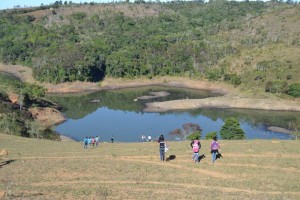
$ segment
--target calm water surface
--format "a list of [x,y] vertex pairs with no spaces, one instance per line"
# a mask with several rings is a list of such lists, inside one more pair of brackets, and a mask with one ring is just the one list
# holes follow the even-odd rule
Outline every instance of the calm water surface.
[[[239,119],[240,124],[246,135],[246,139],[291,139],[292,137],[288,134],[270,131],[266,128],[270,126],[286,127],[288,123],[296,120],[296,112],[282,112],[250,110],[207,109],[186,110],[182,111],[159,113],[153,113],[143,112],[145,102],[160,101],[189,98],[205,98],[219,95],[204,91],[166,87],[151,87],[147,87],[105,91],[86,94],[52,95],[48,97],[60,105],[64,107],[64,112],[68,120],[64,123],[56,127],[56,131],[63,135],[68,136],[76,140],[80,141],[87,136],[94,136],[99,135],[102,141],[109,141],[113,134],[116,141],[125,142],[134,142],[139,141],[142,134],[149,135],[155,138],[162,134],[166,136],[168,140],[184,139],[184,135],[171,135],[170,132],[176,129],[183,129],[183,124],[190,123],[198,124],[202,130],[202,139],[207,133],[215,131],[219,133],[219,131],[223,125],[226,118],[235,117]],[[149,100],[140,100],[136,101],[136,98],[156,91],[166,91],[171,94],[166,97],[157,98]]]

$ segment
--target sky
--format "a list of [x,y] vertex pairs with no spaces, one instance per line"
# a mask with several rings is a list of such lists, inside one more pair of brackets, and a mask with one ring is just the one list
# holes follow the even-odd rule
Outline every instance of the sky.
[[[0,0],[0,10],[1,10],[9,8],[14,8],[14,6],[18,5],[22,7],[26,6],[30,7],[31,6],[39,6],[42,4],[47,5],[52,4],[57,0]],[[109,0],[67,0],[67,2],[71,1],[74,3],[94,2],[98,3],[103,2],[112,2],[112,0],[111,1]],[[62,0],[63,4],[65,1],[66,0]]]

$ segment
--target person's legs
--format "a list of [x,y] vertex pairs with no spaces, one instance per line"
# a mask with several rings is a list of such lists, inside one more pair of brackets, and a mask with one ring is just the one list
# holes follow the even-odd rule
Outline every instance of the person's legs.
[[216,159],[216,151],[213,151],[212,154],[212,162],[213,164]]
[[195,153],[195,162],[199,162],[199,159],[198,161],[199,157],[199,153]]
[[162,149],[160,149],[160,160],[163,161],[164,159],[164,150]]

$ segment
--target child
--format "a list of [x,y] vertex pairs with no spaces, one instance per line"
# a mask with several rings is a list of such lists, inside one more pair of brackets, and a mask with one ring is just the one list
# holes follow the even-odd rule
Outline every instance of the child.
[[199,140],[195,140],[190,143],[192,144],[190,144],[193,149],[193,154],[192,159],[195,163],[199,163],[199,151],[201,147],[200,141]]
[[217,151],[220,149],[220,146],[218,142],[217,141],[217,137],[215,137],[217,136],[213,137],[213,141],[212,141],[210,146],[212,155],[212,162],[213,164],[216,159],[216,155],[220,152]]

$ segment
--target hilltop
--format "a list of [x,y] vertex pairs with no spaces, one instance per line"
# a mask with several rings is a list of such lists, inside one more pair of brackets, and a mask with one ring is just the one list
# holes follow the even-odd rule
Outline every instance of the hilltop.
[[201,153],[206,154],[205,158],[201,160],[200,164],[196,164],[191,161],[192,152],[188,142],[169,142],[170,150],[167,155],[175,155],[176,159],[165,162],[159,162],[158,144],[154,142],[146,143],[101,143],[99,148],[84,150],[81,143],[73,142],[62,142],[32,139],[0,134],[0,147],[8,150],[8,157],[1,157],[0,166],[0,194],[6,198],[23,199],[165,199],[300,199],[299,181],[300,175],[299,169],[300,163],[298,141],[257,140],[235,141],[221,141],[223,159],[219,159],[212,166],[209,150],[209,141],[203,140]]
[[275,2],[252,2],[214,1],[207,3],[191,2],[148,3],[142,2],[130,3],[90,4],[86,5],[70,4],[62,5],[56,4],[51,7],[42,6],[35,8],[8,10],[1,11],[1,36],[0,43],[2,47],[0,61],[7,64],[19,64],[32,67],[35,80],[43,82],[58,83],[80,81],[98,82],[108,78],[146,78],[151,79],[163,76],[177,76],[200,80],[206,80],[231,84],[247,94],[262,94],[266,91],[276,94],[285,94],[291,84],[299,83],[300,77],[300,61],[297,57],[300,53],[300,27],[298,22],[300,18],[300,5]]

